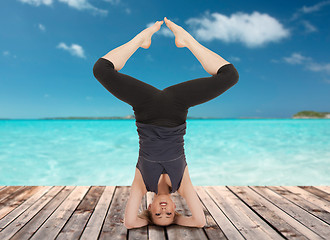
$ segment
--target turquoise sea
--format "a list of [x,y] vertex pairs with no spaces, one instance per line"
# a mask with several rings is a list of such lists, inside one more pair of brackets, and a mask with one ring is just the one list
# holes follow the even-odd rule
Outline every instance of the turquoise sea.
[[[205,120],[187,119],[187,132],[185,136],[185,150],[190,177],[194,185],[330,185],[330,119],[209,119]],[[131,185],[134,175],[139,149],[138,136],[134,118],[124,120],[0,120],[0,185]]]

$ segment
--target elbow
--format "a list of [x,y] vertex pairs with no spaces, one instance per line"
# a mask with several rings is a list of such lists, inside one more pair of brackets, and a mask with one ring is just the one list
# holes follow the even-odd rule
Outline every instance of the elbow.
[[127,229],[131,229],[135,227],[133,225],[128,223],[124,220],[124,225]]
[[205,220],[204,222],[200,223],[195,226],[198,228],[203,228],[206,224]]

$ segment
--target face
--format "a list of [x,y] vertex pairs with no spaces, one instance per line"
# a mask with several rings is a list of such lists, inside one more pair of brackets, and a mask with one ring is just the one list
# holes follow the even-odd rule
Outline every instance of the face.
[[170,194],[165,194],[163,195],[155,195],[152,204],[149,204],[148,208],[151,212],[152,214],[152,218],[155,224],[160,225],[168,225],[172,223],[174,218],[176,205],[175,205],[170,196]]

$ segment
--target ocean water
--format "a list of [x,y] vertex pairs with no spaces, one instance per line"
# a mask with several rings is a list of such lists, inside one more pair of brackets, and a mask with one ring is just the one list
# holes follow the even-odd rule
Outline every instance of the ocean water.
[[[185,136],[185,150],[189,173],[193,184],[201,186],[224,185],[330,185],[330,119],[209,119],[205,120],[187,119],[187,132]],[[0,185],[131,185],[134,177],[139,148],[137,129],[135,123],[135,118],[125,120],[0,120]]]

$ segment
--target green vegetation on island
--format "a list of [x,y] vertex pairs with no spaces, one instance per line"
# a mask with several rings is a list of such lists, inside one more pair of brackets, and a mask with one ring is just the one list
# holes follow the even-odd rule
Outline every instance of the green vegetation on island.
[[293,115],[293,118],[330,118],[330,112],[324,112],[308,111],[301,111]]

